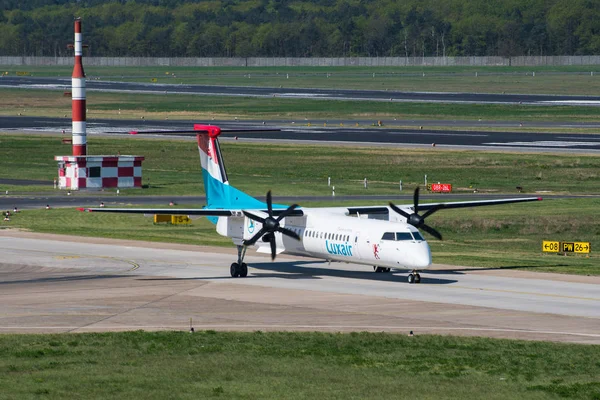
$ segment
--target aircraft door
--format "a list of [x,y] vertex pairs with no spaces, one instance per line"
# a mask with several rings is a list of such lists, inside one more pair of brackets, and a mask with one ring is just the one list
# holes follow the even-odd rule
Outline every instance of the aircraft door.
[[365,240],[368,240],[359,232],[353,232],[352,237],[351,235],[351,240],[353,248],[353,255],[358,258],[361,259],[363,258],[363,254],[365,254],[364,243]]
[[363,260],[367,261],[372,260],[375,264],[379,257],[379,242],[371,239],[370,235],[357,233],[355,235],[355,247],[357,251],[358,256]]

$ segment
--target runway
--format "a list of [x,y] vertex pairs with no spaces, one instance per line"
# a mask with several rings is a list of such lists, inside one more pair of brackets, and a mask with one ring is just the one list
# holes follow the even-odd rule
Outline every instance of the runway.
[[350,264],[316,262],[312,260],[280,256],[275,263],[250,251],[246,260],[250,267],[249,278],[229,278],[228,267],[235,257],[233,249],[35,234],[1,230],[0,235],[0,252],[3,256],[0,271],[0,332],[75,332],[143,329],[150,330],[188,330],[191,322],[195,329],[239,330],[381,331],[469,335],[600,344],[600,278],[537,273],[525,271],[473,269],[435,265],[434,269],[422,273],[423,283],[410,286],[406,281],[406,271],[396,271],[391,274],[376,274],[367,267]]
[[[596,154],[600,152],[600,134],[557,134],[515,130],[511,132],[482,130],[442,130],[419,128],[372,127],[365,124],[352,127],[347,122],[344,127],[337,123],[306,124],[302,122],[296,123],[277,121],[270,121],[264,124],[259,121],[234,122],[230,121],[195,121],[155,120],[151,121],[127,120],[90,119],[87,123],[87,132],[89,136],[127,137],[131,138],[130,131],[181,130],[192,130],[194,123],[205,123],[217,125],[224,129],[282,129],[278,132],[254,132],[229,134],[223,133],[220,138],[224,141],[269,142],[311,144],[414,147],[431,147],[434,143],[438,148],[479,150],[576,153]],[[0,117],[0,129],[7,132],[17,132],[28,131],[46,133],[70,132],[71,121],[66,118],[26,117],[6,117]],[[164,135],[144,135],[145,138],[164,138]],[[583,127],[593,127],[593,124],[576,125]]]
[[[600,105],[600,96],[535,95],[529,94],[450,93],[444,92],[414,92],[336,89],[286,88],[239,86],[168,84],[129,82],[96,80],[88,77],[85,90],[124,93],[173,94],[183,94],[223,96],[298,98],[321,100],[388,101],[407,102],[434,102],[480,104],[522,104],[547,106],[562,105],[585,105],[596,106]],[[71,86],[71,77],[29,77],[5,76],[0,79],[0,87],[29,89],[70,90]]]

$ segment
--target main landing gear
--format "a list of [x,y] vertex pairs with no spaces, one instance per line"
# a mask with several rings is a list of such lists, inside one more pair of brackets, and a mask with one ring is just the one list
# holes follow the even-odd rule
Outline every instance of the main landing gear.
[[408,276],[408,283],[411,284],[415,283],[419,283],[421,282],[421,278],[420,275],[417,270],[413,270]]
[[248,274],[248,269],[247,264],[242,261],[245,255],[247,247],[239,245],[237,247],[238,253],[238,257],[237,262],[232,263],[230,267],[230,273],[233,278],[239,277],[246,277]]
[[391,268],[382,267],[374,266],[373,267],[375,272],[378,273],[386,273],[391,272]]

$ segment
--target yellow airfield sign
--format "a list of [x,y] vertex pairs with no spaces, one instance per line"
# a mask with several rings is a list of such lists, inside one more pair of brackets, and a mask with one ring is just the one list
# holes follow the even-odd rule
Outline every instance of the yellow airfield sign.
[[590,242],[570,242],[548,241],[542,241],[542,251],[549,253],[568,253],[589,254],[591,251],[591,246]]
[[182,215],[172,215],[171,218],[171,223],[174,225],[187,224],[191,224],[191,220],[188,216]]
[[543,241],[542,244],[542,251],[545,252],[549,252],[558,253],[560,250],[560,242],[556,241]]
[[154,222],[155,224],[163,222],[166,223],[170,223],[174,225],[186,225],[191,224],[191,220],[188,216],[184,215],[163,215],[158,214],[154,215]]
[[574,252],[577,253],[589,254],[591,251],[591,244],[588,242],[574,242]]
[[572,242],[562,242],[561,245],[561,252],[574,252],[574,243]]

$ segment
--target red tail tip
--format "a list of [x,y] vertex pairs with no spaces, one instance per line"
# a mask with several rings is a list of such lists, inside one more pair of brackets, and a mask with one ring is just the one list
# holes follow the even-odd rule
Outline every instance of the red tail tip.
[[541,197],[536,198],[539,200],[537,201],[541,201],[544,199]]
[[130,131],[129,133],[132,135],[137,135],[138,133],[138,131]]
[[77,208],[78,211],[83,212],[85,211],[85,208]]

